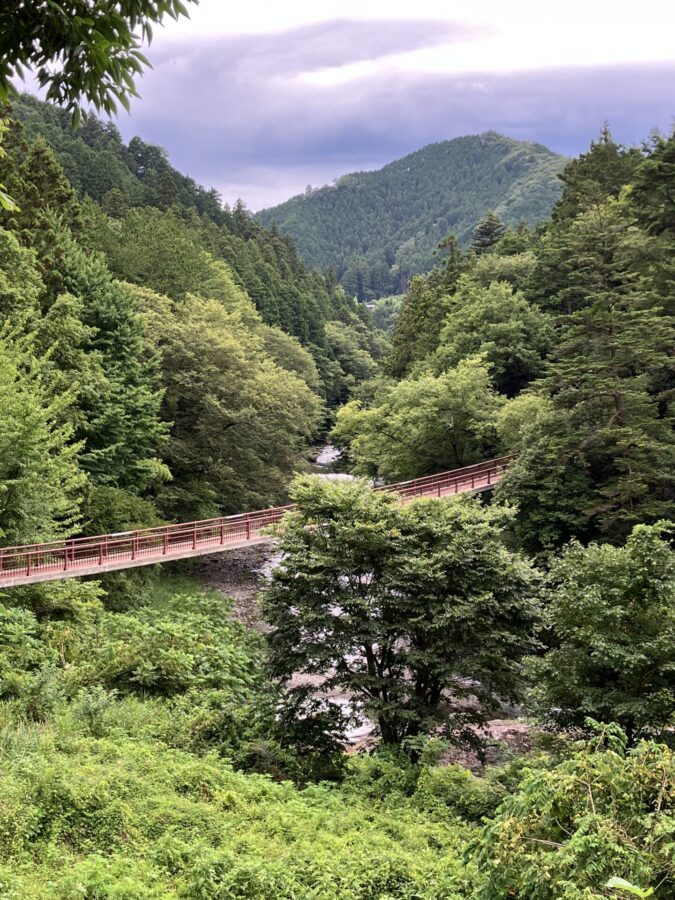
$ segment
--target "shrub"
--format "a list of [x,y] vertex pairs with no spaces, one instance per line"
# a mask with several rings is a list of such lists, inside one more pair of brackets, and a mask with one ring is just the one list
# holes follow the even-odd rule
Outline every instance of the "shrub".
[[644,887],[658,886],[657,897],[671,897],[675,889],[675,864],[672,851],[675,828],[675,754],[664,745],[645,741],[626,751],[626,735],[615,726],[603,726],[592,742],[578,745],[570,758],[553,767],[547,767],[544,760],[526,774],[519,790],[505,800],[480,839],[472,847],[481,878],[477,895],[482,900],[501,900],[505,897],[517,897],[521,900],[576,900],[605,897],[604,887],[610,877],[620,877]]

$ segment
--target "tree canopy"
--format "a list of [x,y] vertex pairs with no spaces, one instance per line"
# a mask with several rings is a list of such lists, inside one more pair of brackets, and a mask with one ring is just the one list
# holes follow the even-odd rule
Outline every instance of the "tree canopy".
[[[319,695],[338,687],[354,695],[360,711],[376,720],[383,742],[396,745],[438,728],[457,739],[472,741],[472,726],[480,725],[500,703],[517,697],[519,661],[531,646],[531,626],[535,618],[534,575],[524,559],[506,549],[500,538],[509,516],[499,509],[484,509],[475,501],[444,503],[421,500],[403,508],[393,494],[374,492],[363,484],[331,484],[309,479],[297,482],[291,492],[298,509],[285,517],[280,533],[281,563],[274,571],[264,598],[266,620],[273,626],[268,638],[271,673],[286,682],[295,673],[323,676]],[[289,693],[307,693],[302,685]]]

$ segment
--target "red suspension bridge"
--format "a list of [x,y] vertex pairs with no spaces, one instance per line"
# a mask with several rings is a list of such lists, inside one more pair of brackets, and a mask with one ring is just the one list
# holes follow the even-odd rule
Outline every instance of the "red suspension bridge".
[[[262,530],[279,521],[292,506],[282,506],[241,514],[193,522],[168,525],[122,533],[63,540],[47,543],[0,548],[0,588],[96,574],[220,552],[274,539]],[[422,497],[445,497],[466,492],[486,490],[500,481],[512,457],[502,457],[487,462],[409,481],[387,485],[377,489],[396,492],[403,503]]]

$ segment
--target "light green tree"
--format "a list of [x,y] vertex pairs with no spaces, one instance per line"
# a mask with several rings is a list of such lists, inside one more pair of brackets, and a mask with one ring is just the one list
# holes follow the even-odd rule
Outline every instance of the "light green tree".
[[52,399],[43,382],[41,368],[28,339],[14,334],[6,328],[0,329],[0,539],[4,545],[44,541],[72,534],[78,523],[80,501],[86,478],[77,466],[81,445],[72,442],[72,426],[63,423],[65,412],[73,397],[66,394]]
[[451,301],[433,363],[437,372],[454,366],[467,357],[480,353],[489,365],[497,391],[513,396],[544,371],[546,355],[553,341],[553,326],[550,317],[533,305],[506,283],[495,281],[486,287],[480,287],[470,276],[463,276]]
[[481,357],[470,357],[439,375],[425,374],[396,383],[384,381],[370,402],[354,400],[338,411],[333,437],[340,446],[347,448],[359,474],[381,475],[387,481],[411,478],[473,463],[494,454],[497,444],[496,417],[505,400],[494,391],[487,367]]
[[595,543],[585,547],[577,543],[570,545],[549,573],[549,601],[546,606],[545,627],[551,649],[531,664],[538,710],[546,718],[564,726],[582,726],[586,717],[620,724],[631,744],[645,736],[662,738],[675,719],[675,554],[669,544],[674,525],[663,523],[655,526],[637,525],[623,547]]
[[601,900],[606,897],[609,878],[620,888],[632,883],[645,886],[642,892],[632,891],[633,896],[670,896],[675,888],[675,868],[669,844],[673,828],[672,808],[675,801],[675,756],[665,744],[646,742],[627,750],[625,736],[616,725],[597,727],[598,733],[590,742],[577,745],[569,757],[560,762],[553,757],[543,757],[527,771],[518,789],[502,803],[497,814],[474,843],[471,855],[478,871],[475,895],[479,900],[501,900],[505,897],[517,897],[526,900]]

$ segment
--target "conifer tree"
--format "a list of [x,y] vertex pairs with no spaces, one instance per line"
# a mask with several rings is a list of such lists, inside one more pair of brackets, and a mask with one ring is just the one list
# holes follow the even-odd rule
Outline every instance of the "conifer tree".
[[597,140],[592,141],[588,152],[570,161],[563,172],[559,177],[564,185],[562,197],[555,206],[552,213],[552,222],[557,225],[573,220],[577,215],[596,203],[600,203],[611,197],[617,198],[623,186],[631,183],[642,160],[642,154],[638,148],[627,148],[615,142],[606,123]]
[[[541,546],[542,529],[534,523],[541,513],[548,521],[546,528],[550,537],[559,528],[556,541],[575,534],[589,536],[604,534],[620,541],[634,524],[657,519],[668,514],[674,494],[672,474],[675,461],[675,443],[667,402],[653,390],[654,377],[669,365],[669,354],[675,343],[673,323],[645,289],[630,263],[633,235],[626,222],[622,202],[610,199],[580,215],[566,232],[568,259],[577,261],[567,283],[580,299],[577,310],[561,320],[561,336],[541,387],[551,399],[554,415],[542,425],[538,436],[528,431],[528,445],[507,476],[502,490],[520,505],[524,539],[532,546]],[[539,492],[539,513],[529,498],[533,478]],[[540,473],[534,458],[549,459],[549,474]],[[577,507],[573,531],[568,531],[570,502]],[[570,494],[570,480],[579,482],[575,493]],[[551,490],[541,489],[542,482],[551,483]],[[563,501],[558,509],[556,493]]]
[[95,393],[81,397],[82,414],[81,435],[87,441],[81,463],[96,482],[126,488],[138,493],[168,474],[156,458],[158,447],[167,431],[159,416],[162,395],[159,385],[158,361],[144,351],[144,323],[138,313],[136,295],[132,289],[113,280],[102,258],[87,256],[68,235],[61,235],[65,249],[64,280],[67,290],[81,300],[81,322],[88,332],[84,345],[87,352],[99,359],[103,376]]
[[500,240],[504,235],[506,231],[506,227],[502,220],[493,211],[489,211],[474,228],[472,235],[471,249],[476,255],[480,255],[492,249]]
[[422,359],[437,347],[448,304],[444,291],[432,288],[424,277],[418,276],[413,279],[404,301],[392,335],[392,348],[387,363],[387,370],[393,377],[402,377],[415,361]]
[[77,465],[81,446],[73,442],[72,426],[65,422],[67,409],[73,399],[71,394],[63,393],[57,398],[51,397],[44,383],[42,365],[35,356],[29,339],[5,327],[0,329],[0,540],[4,544],[18,544],[50,540],[72,534],[78,522],[80,501],[86,478]]
[[629,198],[631,210],[638,223],[650,237],[651,241],[644,254],[643,267],[647,274],[649,283],[658,294],[669,313],[675,314],[675,189],[675,130],[667,137],[657,135],[653,137],[647,157],[637,170]]

